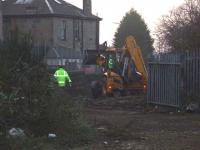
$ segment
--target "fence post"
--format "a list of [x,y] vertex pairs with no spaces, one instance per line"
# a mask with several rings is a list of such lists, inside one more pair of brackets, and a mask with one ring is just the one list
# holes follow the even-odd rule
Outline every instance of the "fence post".
[[186,64],[186,54],[184,53],[183,52],[180,56],[180,74],[181,72],[180,77],[180,86],[179,84],[180,88],[179,86],[180,90],[180,100],[181,100],[179,108],[180,106],[181,110],[184,106],[186,100],[187,90],[185,82],[186,80],[186,66],[185,68]]

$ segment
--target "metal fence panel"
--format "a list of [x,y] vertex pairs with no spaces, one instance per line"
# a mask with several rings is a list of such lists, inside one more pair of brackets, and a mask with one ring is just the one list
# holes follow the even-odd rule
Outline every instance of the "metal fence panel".
[[148,93],[148,103],[152,103],[156,104],[172,106],[179,107],[181,104],[181,99],[180,95],[181,87],[179,86],[181,81],[181,71],[180,64],[164,64],[150,63],[149,66],[149,74]]
[[188,52],[185,55],[185,57],[183,62],[184,74],[183,73],[184,82],[185,96],[198,95],[200,95],[200,51],[198,50],[194,50],[196,51]]
[[163,105],[179,107],[183,104],[183,100],[188,96],[200,96],[200,50],[192,50],[194,51],[189,51],[181,54],[176,53],[162,54],[156,55],[150,59],[149,65],[148,68],[149,77],[148,86],[148,100],[147,98],[148,103],[160,104]]

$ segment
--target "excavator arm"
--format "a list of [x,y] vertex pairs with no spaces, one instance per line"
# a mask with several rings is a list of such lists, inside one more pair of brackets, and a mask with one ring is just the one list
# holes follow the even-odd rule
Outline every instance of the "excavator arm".
[[126,46],[129,53],[131,57],[131,58],[135,64],[136,68],[137,71],[142,74],[143,79],[146,83],[147,81],[148,76],[147,73],[146,68],[144,62],[140,48],[138,47],[135,40],[133,36],[128,36],[126,39]]
[[[142,55],[141,50],[137,45],[135,40],[133,36],[128,36],[126,39],[125,43],[125,47],[123,48],[122,49],[120,60],[120,63],[122,68],[122,72],[121,74],[125,81],[129,86],[136,87],[136,84],[139,90],[139,87],[144,87],[146,88],[148,77],[146,69]],[[129,82],[133,81],[133,83],[132,84]]]

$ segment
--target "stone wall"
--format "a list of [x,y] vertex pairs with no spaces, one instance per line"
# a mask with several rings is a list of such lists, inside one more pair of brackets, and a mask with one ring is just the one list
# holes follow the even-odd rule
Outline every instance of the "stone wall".
[[[83,20],[60,18],[54,18],[54,25],[53,29],[54,37],[54,46],[58,45],[63,46],[67,48],[71,48],[77,50],[93,49],[92,50],[96,49],[96,21]],[[61,30],[63,30],[63,24],[66,24],[66,39],[61,39],[62,35]],[[77,33],[76,29],[78,26],[79,38],[77,38],[75,34],[77,34],[76,31]]]
[[84,34],[83,38],[84,36],[83,41],[83,49],[86,50],[95,50],[97,49],[96,40],[97,35],[96,34],[96,21],[85,20],[83,24],[83,36]]
[[51,66],[64,65],[69,67],[74,68],[75,65],[79,70],[82,64],[83,60],[87,57],[85,50],[97,50],[97,24],[96,20],[83,20],[70,18],[52,17],[30,17],[32,18],[24,17],[4,17],[4,32],[5,38],[10,31],[17,29],[23,33],[30,33],[33,37],[36,48],[35,52],[39,55],[41,51],[38,47],[42,46],[45,47],[44,50],[45,56],[47,56],[45,60],[47,64]]
[[20,33],[30,34],[32,35],[34,40],[35,46],[46,45],[47,45],[50,47],[52,46],[53,40],[53,31],[52,27],[53,21],[51,18],[43,18],[39,17],[31,18],[20,18],[18,17],[14,18],[10,18],[6,17],[8,18],[4,18],[4,36],[6,37],[10,31],[13,31],[17,29]]
[[[54,19],[53,28],[53,46],[56,47],[64,47],[69,49],[73,49],[73,21],[72,19],[60,18],[54,18],[53,21]],[[63,34],[64,27],[63,27],[65,24],[66,31],[65,35],[64,35]],[[63,36],[66,36],[65,37],[65,39],[63,39]]]

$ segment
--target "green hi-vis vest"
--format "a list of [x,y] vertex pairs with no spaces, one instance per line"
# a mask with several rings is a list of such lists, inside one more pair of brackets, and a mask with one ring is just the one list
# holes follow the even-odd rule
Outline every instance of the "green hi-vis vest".
[[64,69],[61,68],[55,72],[54,76],[56,79],[60,87],[64,87],[67,79],[67,82],[72,82],[68,74]]
[[109,58],[108,64],[108,68],[111,69],[113,69],[113,59],[111,58]]

